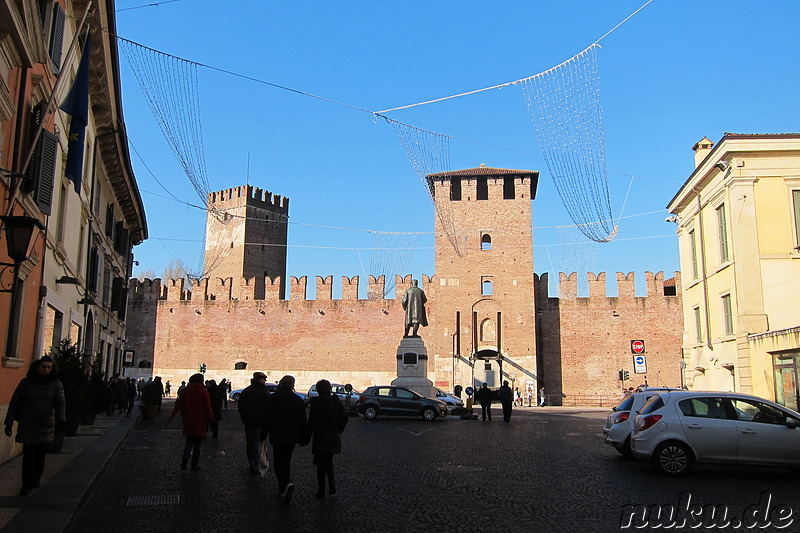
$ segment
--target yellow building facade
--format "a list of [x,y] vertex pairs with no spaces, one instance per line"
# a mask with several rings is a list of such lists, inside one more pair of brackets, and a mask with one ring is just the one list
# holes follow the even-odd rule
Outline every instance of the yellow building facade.
[[751,393],[797,409],[800,403],[798,376],[800,369],[800,206],[800,134],[753,135],[727,133],[716,145],[706,137],[694,145],[696,168],[667,207],[678,227],[683,285],[683,311],[684,315],[683,360],[684,383],[691,389],[724,390]]

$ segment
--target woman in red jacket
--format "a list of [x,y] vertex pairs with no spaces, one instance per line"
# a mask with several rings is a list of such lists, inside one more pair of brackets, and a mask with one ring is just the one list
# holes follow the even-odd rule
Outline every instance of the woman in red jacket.
[[174,408],[169,418],[168,423],[173,419],[177,412],[181,413],[183,424],[183,434],[186,438],[181,464],[181,470],[186,470],[191,456],[191,470],[195,471],[201,469],[198,465],[202,440],[206,435],[209,422],[215,420],[211,407],[209,394],[203,383],[205,377],[200,372],[189,377],[189,384],[178,398]]

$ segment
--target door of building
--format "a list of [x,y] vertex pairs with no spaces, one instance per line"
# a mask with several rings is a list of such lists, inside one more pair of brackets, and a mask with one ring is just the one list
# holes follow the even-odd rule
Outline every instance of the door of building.
[[776,402],[800,412],[800,387],[798,387],[798,368],[800,365],[800,351],[791,351],[773,354],[773,362],[775,382],[775,394]]

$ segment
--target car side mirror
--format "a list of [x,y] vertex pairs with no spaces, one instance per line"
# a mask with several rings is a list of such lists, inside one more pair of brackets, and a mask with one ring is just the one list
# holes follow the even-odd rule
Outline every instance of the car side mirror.
[[785,422],[785,424],[788,428],[793,429],[797,428],[797,422],[794,418],[790,417],[786,417]]

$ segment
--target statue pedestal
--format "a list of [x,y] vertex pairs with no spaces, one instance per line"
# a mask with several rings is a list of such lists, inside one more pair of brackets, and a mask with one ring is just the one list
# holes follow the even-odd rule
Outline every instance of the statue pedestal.
[[392,385],[407,388],[427,397],[435,398],[432,382],[427,377],[427,368],[428,356],[424,343],[420,337],[404,337],[397,350],[397,378],[392,381]]

